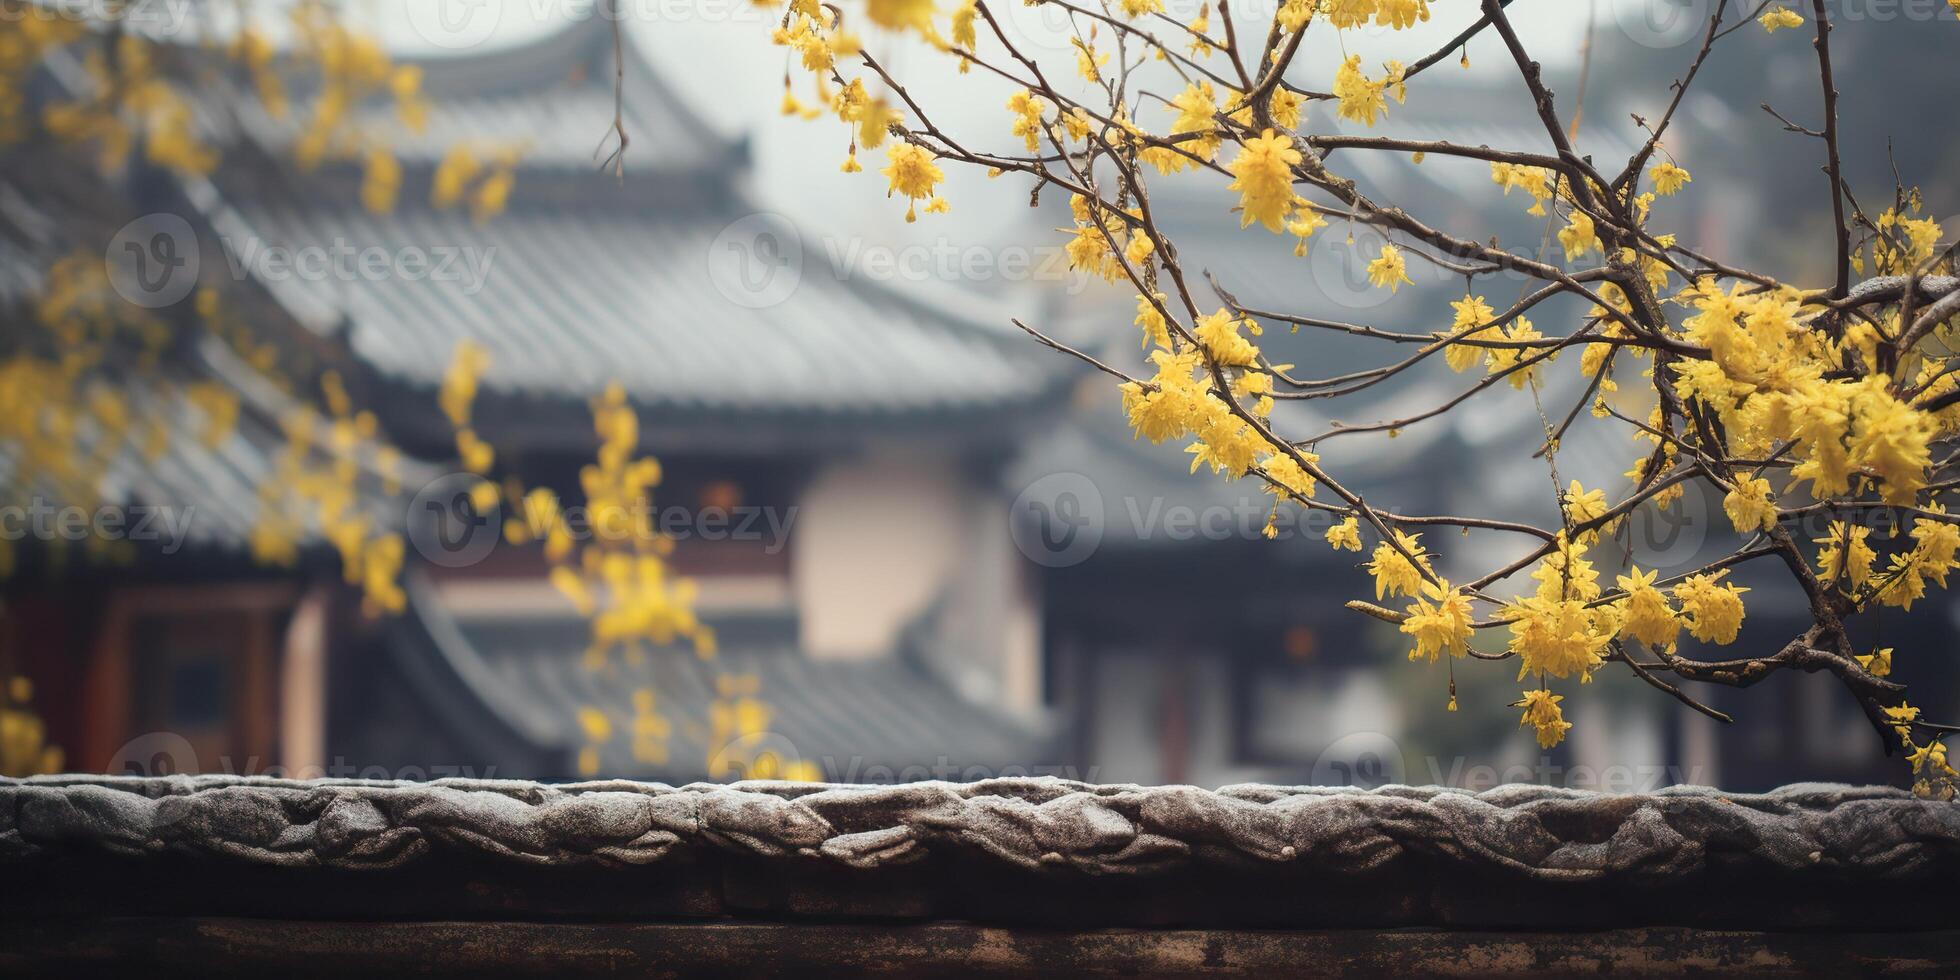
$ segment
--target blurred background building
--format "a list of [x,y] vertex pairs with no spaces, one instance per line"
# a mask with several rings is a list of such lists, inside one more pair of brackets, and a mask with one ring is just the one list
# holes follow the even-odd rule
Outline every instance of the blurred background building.
[[[1014,329],[1014,315],[1118,364],[1136,359],[1132,296],[1056,269],[1067,203],[955,178],[954,211],[901,232],[874,184],[834,173],[843,148],[784,143],[752,112],[731,131],[715,78],[769,73],[708,63],[738,28],[769,57],[756,24],[734,23],[690,54],[702,25],[642,24],[616,67],[610,24],[580,18],[529,26],[508,43],[422,59],[429,121],[415,134],[378,108],[366,124],[391,133],[409,188],[423,188],[458,141],[517,155],[509,209],[488,221],[405,194],[390,215],[362,209],[355,169],[292,170],[293,127],[255,112],[223,73],[183,52],[211,94],[199,124],[225,156],[209,179],[182,180],[139,168],[109,178],[65,148],[31,143],[0,150],[0,303],[23,319],[60,261],[110,242],[134,215],[180,215],[211,285],[293,372],[335,371],[407,458],[398,472],[360,474],[361,509],[410,539],[400,614],[366,616],[320,527],[302,528],[294,563],[270,568],[248,558],[262,490],[291,446],[290,397],[263,366],[210,339],[172,346],[162,369],[239,395],[239,425],[214,443],[195,404],[149,404],[178,435],[160,455],[121,450],[100,487],[20,474],[0,441],[0,480],[14,501],[119,505],[171,518],[169,543],[22,540],[0,618],[0,665],[31,680],[33,709],[72,769],[332,772],[337,775],[722,778],[748,773],[759,753],[808,760],[829,780],[874,781],[1029,773],[1136,782],[1556,782],[1634,789],[1688,781],[1751,789],[1801,779],[1889,780],[1868,725],[1826,678],[1780,676],[1749,692],[1705,692],[1740,720],[1730,730],[1611,670],[1567,702],[1574,737],[1548,753],[1517,728],[1509,673],[1474,663],[1455,673],[1456,712],[1446,668],[1405,664],[1396,631],[1341,608],[1367,586],[1358,555],[1327,549],[1312,518],[1289,512],[1268,541],[1270,496],[1189,472],[1185,453],[1132,440],[1109,385]],[[538,547],[495,545],[500,519],[468,505],[436,389],[462,341],[491,352],[474,420],[504,472],[573,500],[594,444],[588,400],[615,381],[641,416],[641,442],[665,467],[658,500],[682,516],[670,564],[699,583],[697,607],[721,637],[713,658],[674,648],[589,665],[587,623],[551,584]],[[1710,252],[1743,254],[1793,276],[1818,266],[1783,200],[1816,199],[1813,161],[1774,166],[1749,154],[1780,129],[1754,102],[1810,99],[1806,44],[1769,48],[1753,35],[1689,103],[1669,145],[1704,184],[1746,190],[1667,204],[1663,215]],[[1227,226],[1222,189],[1167,182],[1156,198],[1176,241],[1245,306],[1431,331],[1463,284],[1430,268],[1394,297],[1365,286],[1372,230],[1324,228],[1303,260],[1287,240]],[[1374,502],[1409,512],[1551,518],[1548,473],[1488,449],[1543,439],[1532,395],[1503,387],[1430,425],[1324,447],[1331,467]],[[1534,28],[1563,94],[1588,71],[1580,151],[1623,160],[1693,47],[1604,2],[1594,22],[1564,14]],[[1470,162],[1355,158],[1347,164],[1370,191],[1441,223],[1533,243],[1547,233]],[[1536,145],[1540,134],[1494,50],[1473,46],[1480,65],[1391,109],[1387,133],[1492,146]],[[1890,186],[1885,137],[1906,174],[1951,173],[1957,147],[1935,127],[1910,127],[1896,87],[1876,106],[1845,108],[1863,179]],[[1934,715],[1960,707],[1950,667],[1955,606],[1940,596],[1880,625],[1916,695]],[[1643,568],[1688,569],[1727,539],[1719,500],[1690,493],[1669,518],[1633,522],[1627,547]],[[340,247],[453,258],[456,275],[288,275],[244,250]],[[1840,65],[1937,63],[1950,23],[1841,31]],[[1268,325],[1267,350],[1318,377],[1375,364],[1372,344],[1330,332]],[[1457,390],[1452,379],[1425,375],[1340,407],[1346,422],[1401,417]],[[1560,449],[1560,476],[1613,491],[1632,444],[1576,438]],[[623,177],[595,168],[591,147],[612,123],[614,68],[623,67],[629,152]],[[1782,643],[1802,618],[1763,589],[1741,642]],[[1280,406],[1281,431],[1316,432],[1332,421],[1312,401]],[[1582,392],[1573,370],[1548,372],[1542,403],[1558,412]],[[957,120],[1005,132],[1004,93]],[[1927,187],[1931,213],[1960,211],[1952,187]],[[1503,555],[1441,545],[1468,569]],[[188,299],[157,315],[203,317]],[[132,393],[153,366],[130,359]],[[1310,128],[1346,126],[1316,109]],[[1601,56],[1576,58],[1590,31]]]

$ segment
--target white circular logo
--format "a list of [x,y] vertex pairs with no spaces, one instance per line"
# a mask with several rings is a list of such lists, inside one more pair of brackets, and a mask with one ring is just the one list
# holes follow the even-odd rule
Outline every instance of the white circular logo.
[[404,5],[410,25],[419,37],[435,46],[452,50],[472,48],[485,43],[495,32],[502,18],[502,0],[412,0]]
[[1664,575],[1688,569],[1700,553],[1709,536],[1711,523],[1718,520],[1724,529],[1732,528],[1718,501],[1713,501],[1710,486],[1700,479],[1681,483],[1682,494],[1664,509],[1648,500],[1628,515],[1626,533],[1632,561],[1645,569],[1658,570]]
[[1349,786],[1365,789],[1373,789],[1386,785],[1406,783],[1406,768],[1402,749],[1395,739],[1380,732],[1354,732],[1337,739],[1321,752],[1312,771],[1311,781],[1313,785],[1334,786]]
[[1047,475],[1033,482],[1017,496],[1010,508],[1010,533],[1018,549],[1030,560],[1049,568],[1069,567],[1087,560],[1099,547],[1105,529],[1105,502],[1100,489],[1086,476],[1071,471]]
[[112,239],[104,255],[105,265],[112,288],[126,301],[137,306],[153,309],[172,305],[187,297],[199,281],[200,251],[197,236],[189,223],[178,215],[160,212],[143,216],[123,226]]
[[709,277],[719,292],[729,301],[745,308],[758,309],[777,305],[791,298],[800,283],[803,261],[803,248],[799,232],[786,217],[772,212],[757,212],[745,216],[725,226],[711,243],[706,258]]
[[1611,0],[1613,17],[1620,30],[1635,43],[1651,48],[1673,48],[1700,38],[1706,30],[1710,12],[1709,0]]
[[121,746],[113,756],[106,771],[112,775],[151,777],[195,774],[200,771],[200,763],[194,747],[184,736],[170,732],[151,732],[135,737]]
[[1309,241],[1307,260],[1311,277],[1326,298],[1334,305],[1351,310],[1371,309],[1388,302],[1394,296],[1388,289],[1375,287],[1370,280],[1367,267],[1377,259],[1389,240],[1381,231],[1369,226],[1354,228],[1351,238],[1315,237]]
[[473,565],[485,559],[501,539],[501,502],[491,505],[489,512],[479,513],[471,495],[472,489],[483,482],[483,478],[471,473],[452,473],[431,481],[411,499],[406,522],[409,538],[417,553],[429,562],[443,567],[456,568]]
[[[1041,50],[1058,51],[1069,50],[1072,46],[1071,40],[1075,35],[1070,13],[1066,8],[1051,3],[1012,1],[1005,4],[1007,32],[1014,38],[1016,47],[1036,51]],[[980,32],[983,36],[987,32],[983,23]],[[1174,16],[1177,11],[1171,10],[1166,13]]]

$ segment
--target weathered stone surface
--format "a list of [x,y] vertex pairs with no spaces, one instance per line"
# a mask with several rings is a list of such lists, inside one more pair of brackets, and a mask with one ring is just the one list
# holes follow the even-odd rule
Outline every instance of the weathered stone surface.
[[[1369,792],[1309,787],[1145,788],[1035,778],[875,787],[750,783],[682,787],[605,781],[552,786],[510,781],[291,781],[221,777],[70,777],[0,780],[0,873],[44,890],[0,901],[79,910],[167,908],[219,914],[256,902],[298,914],[365,914],[420,919],[490,909],[518,915],[856,915],[1118,923],[1546,925],[1761,924],[1886,927],[1938,924],[1923,891],[1960,873],[1960,808],[1889,789],[1803,784],[1753,796],[1691,787],[1632,797],[1518,785],[1478,794],[1396,786]],[[104,895],[104,882],[140,886]]]

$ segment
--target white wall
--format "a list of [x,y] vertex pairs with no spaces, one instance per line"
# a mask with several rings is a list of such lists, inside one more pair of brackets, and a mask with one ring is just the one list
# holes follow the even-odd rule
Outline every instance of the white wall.
[[800,498],[795,536],[790,548],[792,588],[799,614],[802,646],[814,658],[860,659],[890,655],[904,630],[944,596],[936,630],[927,637],[928,652],[939,669],[973,699],[1016,712],[1035,712],[1040,696],[1041,626],[1035,577],[1009,537],[1007,501],[982,486],[953,458],[920,452],[890,450],[835,462],[819,473]]

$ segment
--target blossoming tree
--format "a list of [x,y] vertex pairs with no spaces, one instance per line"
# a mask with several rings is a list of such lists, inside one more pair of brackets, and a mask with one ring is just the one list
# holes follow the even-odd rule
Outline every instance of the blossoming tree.
[[[0,503],[23,504],[49,482],[75,496],[65,502],[91,508],[122,502],[102,498],[116,462],[127,452],[155,461],[171,448],[169,418],[187,411],[202,422],[196,437],[215,452],[234,436],[244,414],[274,411],[283,439],[272,472],[262,483],[247,546],[255,562],[292,567],[309,536],[329,543],[368,616],[405,611],[403,528],[363,506],[364,498],[397,499],[403,492],[404,453],[389,441],[375,412],[356,402],[339,372],[303,355],[287,337],[233,309],[232,296],[216,286],[196,289],[185,317],[127,302],[116,290],[102,241],[81,246],[46,270],[28,310],[9,310],[0,346],[0,444],[11,464],[0,481]],[[407,187],[388,135],[425,132],[429,110],[418,65],[397,61],[339,0],[193,5],[61,4],[0,0],[0,154],[39,144],[92,163],[108,176],[143,170],[196,180],[223,164],[224,147],[199,120],[199,104],[229,97],[296,128],[287,165],[298,180],[332,171],[359,174],[357,200],[370,213],[389,213],[404,193],[427,193],[430,207],[465,209],[479,225],[497,218],[513,190],[518,151],[457,144],[446,150],[426,189]],[[468,493],[479,513],[506,512],[505,542],[539,547],[550,566],[550,580],[592,624],[587,660],[595,671],[649,648],[683,643],[704,659],[716,654],[714,632],[694,615],[694,583],[671,568],[672,537],[652,525],[650,502],[663,477],[660,462],[641,453],[638,418],[618,385],[593,394],[595,459],[580,471],[580,492],[597,532],[575,541],[555,493],[498,468],[496,448],[471,423],[480,377],[490,367],[488,351],[465,342],[456,351],[437,401],[454,430],[455,466],[474,476]],[[749,676],[730,675],[711,706],[710,771],[812,780],[814,764],[768,752],[744,758],[734,748],[768,727],[771,709]],[[30,709],[31,684],[0,662],[0,774],[55,769],[62,763]],[[582,775],[601,769],[597,746],[624,731],[642,761],[665,761],[671,721],[657,711],[652,689],[640,688],[630,720],[581,707],[576,721],[588,740],[576,762]],[[218,344],[277,390],[274,407],[245,405],[238,389],[208,378],[187,381],[164,365],[173,352],[201,343]],[[131,542],[89,537],[88,557],[108,561],[126,559]],[[0,583],[15,571],[15,542],[0,538]],[[357,109],[390,106],[396,124],[385,131]]]
[[[847,123],[845,172],[859,171],[858,153],[883,150],[890,193],[907,201],[906,221],[949,208],[940,191],[945,166],[965,165],[1068,195],[1075,225],[1066,249],[1075,268],[1136,290],[1136,323],[1150,352],[1140,369],[1106,362],[1023,325],[1036,340],[1110,375],[1138,438],[1185,441],[1197,467],[1259,483],[1279,501],[1334,515],[1328,546],[1370,554],[1375,600],[1349,606],[1400,625],[1414,659],[1512,661],[1524,688],[1516,705],[1544,748],[1568,732],[1558,690],[1619,668],[1701,712],[1727,721],[1677,682],[1748,687],[1782,670],[1825,672],[1839,680],[1892,750],[1905,752],[1920,792],[1950,798],[1956,777],[1940,739],[1950,728],[1922,718],[1890,675],[1892,650],[1856,646],[1848,626],[1881,606],[1909,607],[1959,564],[1960,528],[1947,510],[1960,418],[1952,338],[1960,291],[1938,224],[1918,216],[1918,196],[1901,188],[1880,214],[1864,209],[1843,175],[1828,11],[1822,0],[1716,1],[1663,114],[1645,121],[1631,158],[1604,165],[1574,151],[1573,107],[1554,96],[1515,28],[1507,0],[1451,5],[1465,27],[1444,46],[1371,68],[1356,53],[1328,66],[1299,57],[1310,32],[1402,31],[1445,13],[1425,0],[1285,0],[1266,23],[1238,16],[1224,0],[1186,24],[1166,14],[1161,0],[1026,0],[1060,17],[1072,48],[1065,54],[1034,48],[1003,23],[1005,0],[867,0],[862,4],[790,0],[772,34],[804,81],[787,76],[783,110]],[[1686,93],[1725,38],[1742,29],[1811,36],[1822,94],[1820,129],[1786,125],[1814,141],[1826,175],[1817,198],[1832,216],[1832,276],[1822,283],[1790,283],[1701,252],[1649,221],[1652,204],[1691,183],[1666,141]],[[1323,442],[1423,425],[1500,383],[1537,392],[1561,355],[1576,361],[1584,392],[1567,410],[1546,414],[1544,443],[1518,448],[1551,464],[1560,521],[1547,527],[1475,516],[1399,514],[1370,503],[1320,464]],[[1470,284],[1436,332],[1400,332],[1304,312],[1253,311],[1197,277],[1201,260],[1182,254],[1153,209],[1152,190],[1168,179],[1221,181],[1239,200],[1224,222],[1296,240],[1299,255],[1329,220],[1374,227],[1389,238],[1365,270],[1374,289],[1398,290],[1412,261],[1430,263]],[[1543,131],[1533,146],[1503,147],[1318,132],[1304,124],[1308,103],[1326,102],[1342,119],[1372,127],[1472,42],[1496,39]],[[1523,192],[1565,261],[1499,246],[1364,193],[1342,164],[1358,154],[1461,158],[1488,165],[1496,190]],[[1692,482],[1721,494],[1735,537],[1727,556],[1679,575],[1617,565],[1601,548],[1638,509],[1671,507]],[[896,33],[921,40],[969,72],[1011,85],[997,141],[979,145],[935,124],[936,103],[861,43]],[[1341,400],[1400,376],[1439,369],[1473,377],[1454,395],[1409,417],[1306,433],[1277,431],[1271,413],[1279,400]],[[1727,580],[1733,567],[1755,562],[1779,563],[1807,608],[1810,625],[1779,648],[1716,654],[1737,639],[1748,590]],[[1261,352],[1259,320],[1374,339],[1384,351],[1376,367],[1336,377],[1303,376]],[[1619,495],[1555,478],[1558,441],[1581,422],[1620,427],[1629,440],[1627,486]],[[1432,534],[1441,528],[1506,539],[1519,557],[1455,583],[1442,577]],[[1479,290],[1501,274],[1526,276],[1532,287],[1501,308]],[[1560,297],[1587,311],[1554,329],[1531,322]],[[1879,512],[1901,519],[1905,534],[1876,539],[1863,519]],[[1792,531],[1800,517],[1828,518],[1830,533],[1813,542]]]

